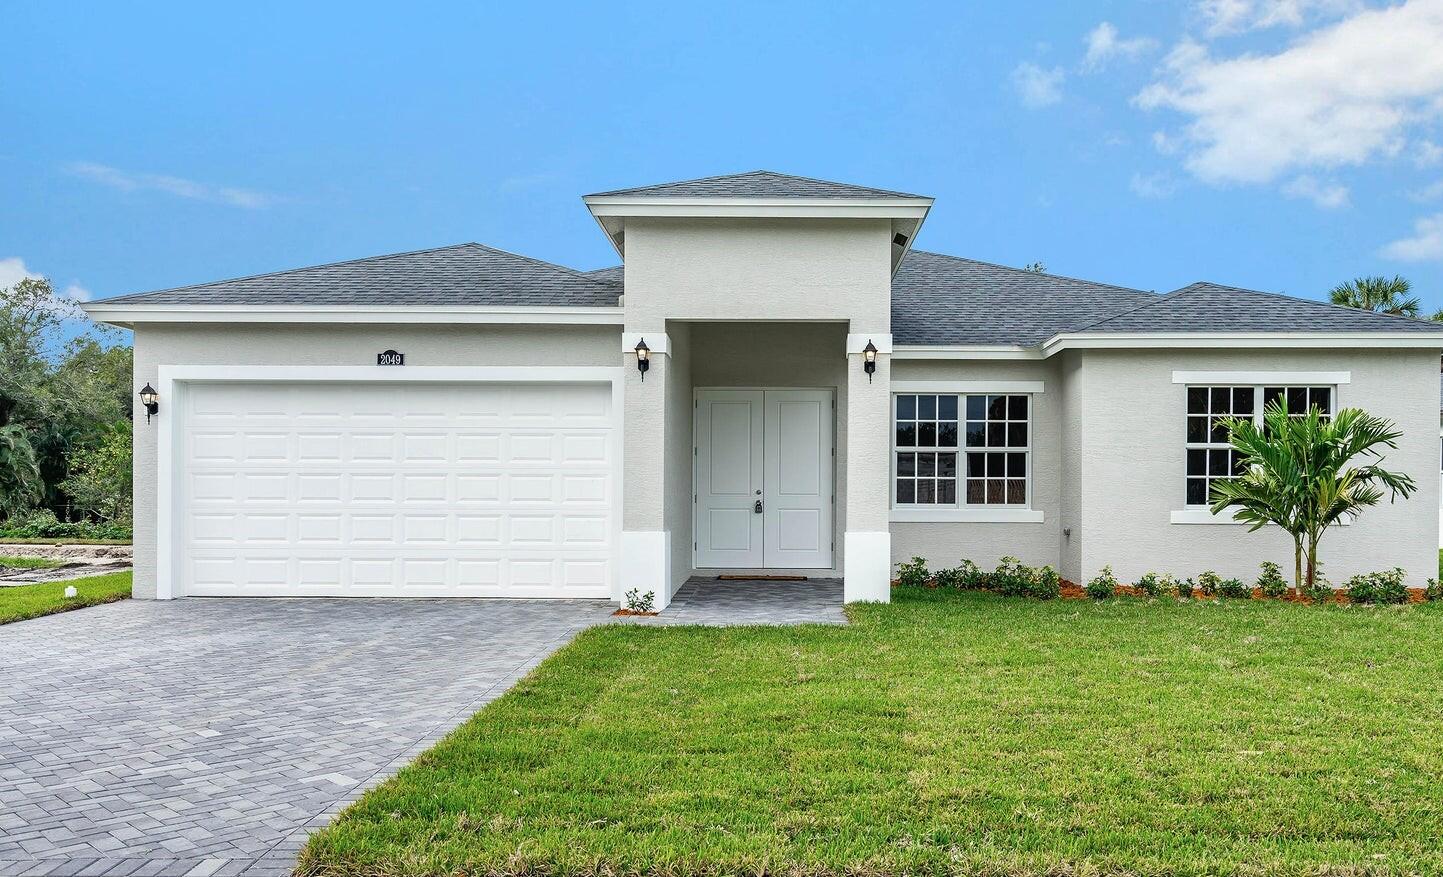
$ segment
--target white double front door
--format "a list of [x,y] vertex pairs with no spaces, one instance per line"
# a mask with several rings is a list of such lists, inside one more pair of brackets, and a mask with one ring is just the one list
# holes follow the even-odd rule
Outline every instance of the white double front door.
[[830,569],[833,565],[833,393],[829,390],[750,390],[704,389],[695,391],[695,501],[696,567],[704,568]]

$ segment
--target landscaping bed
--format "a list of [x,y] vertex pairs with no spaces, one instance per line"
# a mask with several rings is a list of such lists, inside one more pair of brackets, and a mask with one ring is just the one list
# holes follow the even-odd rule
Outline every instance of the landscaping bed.
[[1007,875],[1139,874],[1357,875],[1443,873],[1443,685],[1443,654],[1433,647],[1443,627],[1443,604],[1392,606],[1368,612],[1247,600],[1067,601],[1005,598],[994,593],[898,587],[891,605],[852,605],[847,627],[731,628],[606,626],[585,632],[510,691],[311,838],[298,873],[337,875],[569,874]]
[[[121,572],[62,581],[0,588],[0,625],[13,622],[129,598],[132,584],[132,572]],[[76,588],[76,597],[65,597],[66,587]]]

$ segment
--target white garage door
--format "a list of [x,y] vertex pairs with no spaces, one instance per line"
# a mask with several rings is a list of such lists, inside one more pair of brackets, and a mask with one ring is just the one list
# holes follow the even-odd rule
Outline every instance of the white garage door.
[[611,468],[617,454],[609,385],[477,384],[262,384],[216,383],[189,386],[180,446],[178,590],[180,594],[226,596],[609,597],[615,486]]

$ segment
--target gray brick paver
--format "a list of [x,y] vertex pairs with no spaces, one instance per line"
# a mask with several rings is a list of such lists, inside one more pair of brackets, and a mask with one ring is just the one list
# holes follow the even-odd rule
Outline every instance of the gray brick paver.
[[0,680],[0,877],[182,877],[283,877],[308,834],[496,697],[578,632],[599,623],[682,624],[843,623],[840,583],[719,582],[695,579],[685,585],[666,612],[653,619],[613,619],[608,604],[590,601],[192,599],[124,602],[0,627],[0,666],[16,669]]

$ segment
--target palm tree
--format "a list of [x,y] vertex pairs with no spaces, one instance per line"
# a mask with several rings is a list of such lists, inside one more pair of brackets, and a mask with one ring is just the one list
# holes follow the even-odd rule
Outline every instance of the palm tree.
[[0,520],[15,516],[33,507],[42,497],[43,483],[35,452],[23,428],[16,423],[0,427]]
[[1382,276],[1360,277],[1334,287],[1330,293],[1331,302],[1337,305],[1388,314],[1412,317],[1419,316],[1421,303],[1417,297],[1410,296],[1411,282],[1399,275],[1390,278]]
[[1345,409],[1330,419],[1315,406],[1302,416],[1290,416],[1282,403],[1276,400],[1265,409],[1261,428],[1250,419],[1235,418],[1228,423],[1230,442],[1242,454],[1244,471],[1237,479],[1214,481],[1210,505],[1214,514],[1233,506],[1235,518],[1250,524],[1250,533],[1272,523],[1291,535],[1295,550],[1295,586],[1312,589],[1318,571],[1318,544],[1327,530],[1345,519],[1354,518],[1389,494],[1391,501],[1410,496],[1417,488],[1410,476],[1382,468],[1383,449],[1395,449],[1402,434],[1390,421],[1355,408]]

